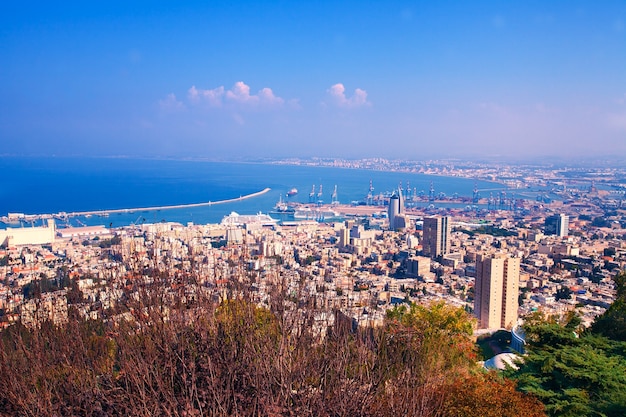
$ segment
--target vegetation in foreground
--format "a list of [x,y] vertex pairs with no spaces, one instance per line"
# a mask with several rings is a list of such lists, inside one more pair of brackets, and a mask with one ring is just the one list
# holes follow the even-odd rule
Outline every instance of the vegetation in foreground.
[[545,404],[547,413],[552,416],[592,416],[623,417],[626,413],[626,272],[615,276],[616,300],[605,313],[597,318],[591,328],[586,330],[580,328],[580,319],[574,313],[560,320],[553,317],[546,318],[539,314],[527,318],[525,326],[528,352],[519,370],[509,370],[507,374],[518,381],[519,390],[533,394]]
[[[146,290],[141,300],[129,301],[126,309],[103,321],[81,320],[72,309],[70,321],[61,327],[45,321],[36,330],[16,324],[0,334],[0,416],[47,416],[70,415],[93,416],[215,416],[238,415],[280,416],[603,416],[626,416],[626,348],[625,331],[626,273],[616,276],[617,301],[587,330],[581,329],[579,317],[572,315],[559,319],[537,315],[526,318],[527,352],[518,370],[510,369],[503,374],[483,371],[477,364],[478,350],[472,338],[472,320],[465,311],[438,303],[430,306],[404,305],[389,312],[382,327],[355,331],[351,321],[337,312],[330,316],[279,294],[273,294],[266,309],[247,299],[244,291],[232,291],[239,295],[220,302],[207,299],[172,300],[158,289],[167,287],[160,280]],[[332,324],[327,330],[325,325],[332,316]]]
[[471,318],[463,311],[439,303],[427,308],[414,305],[392,310],[381,328],[354,332],[350,321],[338,315],[327,333],[318,323],[321,316],[307,313],[307,308],[284,309],[284,301],[266,309],[240,298],[219,303],[204,301],[167,308],[156,300],[129,308],[126,320],[102,322],[72,318],[64,327],[44,323],[35,331],[16,324],[0,335],[0,415],[15,416],[83,415],[88,416],[224,416],[228,415],[291,416],[544,416],[543,406],[534,396],[517,391],[514,382],[483,371],[476,365],[477,351],[471,337]]

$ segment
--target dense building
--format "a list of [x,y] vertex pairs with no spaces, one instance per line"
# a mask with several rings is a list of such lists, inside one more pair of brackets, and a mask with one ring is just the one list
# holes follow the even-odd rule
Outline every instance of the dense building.
[[476,264],[475,294],[474,303],[474,313],[478,320],[478,328],[501,328],[499,327],[511,328],[516,324],[518,307],[518,285],[520,273],[520,259],[510,257],[504,254],[478,254]]
[[429,257],[434,258],[449,253],[450,229],[449,217],[445,216],[437,216],[433,217],[425,217],[423,223],[423,241],[422,245],[424,254]]
[[546,235],[556,235],[562,237],[569,235],[569,216],[562,214],[557,214],[546,218],[544,224],[544,231]]
[[341,248],[345,248],[350,245],[351,238],[350,235],[350,230],[346,227],[341,227],[338,232],[339,240],[339,247]]
[[411,256],[407,261],[407,275],[415,277],[424,277],[428,276],[430,272],[431,260],[428,258],[420,256]]

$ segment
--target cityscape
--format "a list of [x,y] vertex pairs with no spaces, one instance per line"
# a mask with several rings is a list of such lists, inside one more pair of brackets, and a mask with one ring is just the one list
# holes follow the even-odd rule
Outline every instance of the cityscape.
[[[336,212],[329,220],[312,215],[296,219],[280,216],[231,214],[220,223],[203,225],[170,223],[132,225],[111,229],[104,225],[85,227],[58,227],[50,215],[45,226],[10,227],[0,232],[3,290],[0,298],[4,327],[18,320],[32,324],[34,311],[57,322],[67,320],[66,289],[59,289],[60,270],[79,278],[76,284],[84,291],[85,303],[81,308],[91,317],[99,316],[97,306],[105,300],[106,309],[115,309],[128,279],[138,273],[130,265],[166,270],[173,262],[218,294],[224,274],[222,263],[236,256],[247,270],[261,277],[273,274],[292,276],[294,289],[303,275],[312,279],[306,292],[327,308],[340,308],[355,321],[382,321],[387,309],[399,302],[443,300],[475,313],[479,329],[515,328],[519,318],[535,310],[558,315],[577,310],[587,327],[615,300],[612,276],[625,268],[623,186],[624,170],[605,168],[565,179],[560,169],[541,173],[537,177],[511,166],[505,170],[480,167],[480,176],[522,189],[538,186],[553,190],[559,199],[545,201],[540,192],[535,199],[493,203],[456,208],[412,205],[414,201],[436,202],[435,195],[412,196],[411,190],[396,189],[389,197],[351,204],[294,204],[301,212],[303,207]],[[37,311],[30,287],[43,279],[51,284],[45,284],[48,309]],[[455,197],[460,201],[478,204],[489,199],[477,195]],[[14,213],[3,217],[4,222],[19,221],[24,215]],[[448,164],[446,175],[468,175],[467,170],[457,171]],[[340,163],[361,168],[362,161]],[[588,181],[588,187],[571,186]],[[259,288],[260,299],[267,295]],[[468,172],[478,178],[477,170]],[[438,168],[430,171],[442,175]],[[383,170],[388,164],[375,167]]]
[[[234,297],[243,288],[254,304],[271,310],[277,285],[296,305],[305,306],[314,319],[317,337],[336,324],[337,313],[355,329],[383,327],[390,312],[402,305],[431,305],[438,302],[466,311],[474,317],[474,338],[506,331],[510,340],[502,347],[491,343],[483,367],[503,370],[525,351],[524,318],[538,312],[548,317],[565,317],[574,313],[586,329],[615,302],[618,293],[613,278],[626,268],[623,168],[588,169],[565,178],[562,170],[544,170],[536,178],[522,168],[481,168],[458,170],[447,164],[443,168],[429,168],[429,173],[488,178],[518,189],[542,188],[533,198],[491,202],[478,194],[448,198],[469,204],[457,206],[434,205],[448,199],[431,194],[419,195],[403,187],[350,204],[329,203],[309,204],[279,202],[273,215],[232,213],[217,224],[144,223],[112,228],[105,226],[57,226],[53,216],[42,216],[46,226],[24,225],[24,214],[10,213],[2,219],[7,223],[16,222],[23,225],[0,230],[1,291],[0,296],[0,323],[6,330],[17,323],[34,329],[47,321],[63,326],[76,315],[84,320],[101,320],[112,323],[138,319],[130,300],[142,300],[146,290],[158,282],[169,309],[182,302],[192,307],[198,298],[222,301]],[[316,215],[294,218],[294,213],[309,209],[315,213],[334,212],[328,219]],[[363,163],[355,160],[348,164],[360,168]],[[375,169],[391,169],[387,162]],[[547,189],[555,198],[546,198]]]
[[626,412],[626,4],[622,1],[559,0],[547,3],[459,2],[198,2],[112,2],[100,3],[3,2],[0,12],[0,416],[185,417],[265,416],[452,417],[624,417]]

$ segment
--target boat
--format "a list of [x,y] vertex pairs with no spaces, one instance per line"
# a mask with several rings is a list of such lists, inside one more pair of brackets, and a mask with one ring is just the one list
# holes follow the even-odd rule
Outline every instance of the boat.
[[282,200],[282,195],[281,195],[278,202],[277,203],[274,207],[272,211],[270,211],[270,214],[293,214],[295,211],[295,209]]
[[291,188],[286,194],[289,198],[290,197],[294,196],[299,193],[298,192],[297,188],[293,187],[295,188]]
[[272,218],[266,214],[260,213],[253,215],[242,215],[237,213],[233,211],[222,219],[221,225],[226,226],[239,226],[249,224],[259,224],[264,226],[269,225],[275,225],[277,222],[277,220]]
[[294,211],[294,219],[299,220],[311,220],[322,221],[341,218],[340,214],[332,210],[325,209],[319,208],[312,209],[309,207],[302,207]]

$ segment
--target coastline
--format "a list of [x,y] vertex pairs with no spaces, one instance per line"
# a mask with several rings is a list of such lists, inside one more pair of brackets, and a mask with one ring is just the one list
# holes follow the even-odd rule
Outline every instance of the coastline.
[[[56,216],[66,218],[86,216],[107,216],[111,214],[123,214],[127,213],[156,211],[178,209],[205,207],[242,201],[257,197],[266,194],[272,189],[267,187],[260,191],[234,198],[221,200],[187,204],[159,206],[132,208],[87,211],[77,212],[63,212],[52,214],[45,214],[25,215],[24,218],[28,221],[52,218]],[[6,224],[4,220],[8,220],[8,216],[3,216],[3,222]]]
[[159,206],[135,208],[90,211],[66,213],[66,216],[70,217],[92,215],[100,215],[122,213],[126,213],[138,211],[155,211],[176,209],[191,208],[209,206],[229,203],[246,200],[252,198],[265,194],[271,190],[271,188],[267,187],[260,191],[235,198],[197,203],[175,205]]
[[[103,158],[91,158],[86,162],[70,157],[57,158],[43,158],[35,164],[29,159],[25,161],[18,159],[5,167],[11,174],[3,196],[3,204],[7,206],[0,214],[11,213],[15,215],[25,214],[23,224],[54,217],[69,225],[68,219],[76,219],[71,222],[80,225],[95,225],[104,221],[96,217],[116,216],[105,221],[119,225],[135,223],[140,211],[148,213],[151,221],[168,221],[204,223],[218,222],[232,211],[248,214],[271,210],[282,195],[293,186],[302,192],[288,199],[290,203],[310,204],[309,191],[312,183],[316,189],[315,204],[331,201],[330,193],[334,184],[339,186],[338,200],[346,204],[363,201],[373,180],[377,193],[371,193],[377,197],[398,187],[398,183],[411,184],[413,192],[425,196],[433,182],[439,195],[472,197],[472,188],[491,189],[501,185],[492,181],[474,180],[453,175],[436,175],[410,171],[374,169],[365,167],[289,165],[264,162],[232,162],[188,161],[124,158],[119,163],[111,164]],[[19,189],[39,189],[35,203],[28,204]],[[326,192],[320,197],[322,183]],[[178,204],[182,201],[197,203]],[[206,201],[213,196],[216,201]],[[260,191],[244,195],[256,189]],[[233,178],[232,171],[239,173]]]

